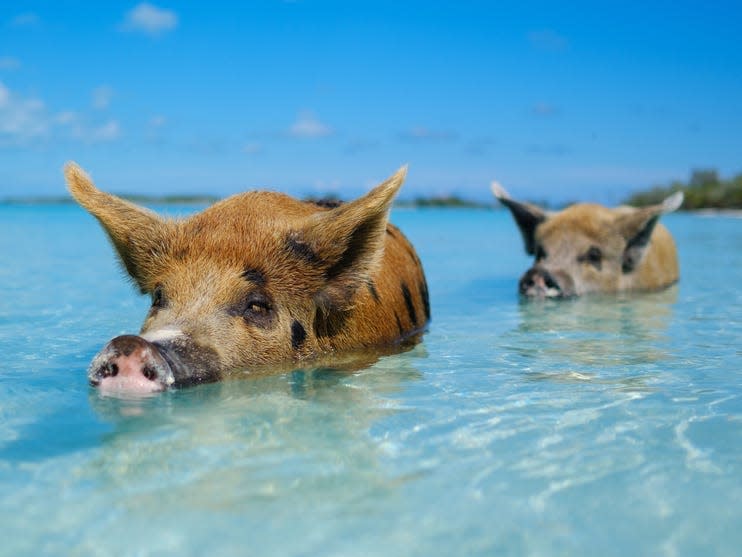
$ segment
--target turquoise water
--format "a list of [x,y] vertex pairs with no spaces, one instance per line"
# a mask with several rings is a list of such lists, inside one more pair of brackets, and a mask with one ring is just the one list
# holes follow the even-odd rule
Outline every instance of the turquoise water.
[[423,343],[408,353],[383,358],[371,368],[349,375],[301,372],[203,386],[141,400],[103,398],[86,384],[85,370],[91,357],[111,336],[137,330],[149,304],[126,283],[96,222],[74,206],[0,206],[0,491],[0,555],[274,555],[287,556],[420,555],[738,555],[742,544],[742,287],[742,219],[681,214],[663,217],[676,237],[681,253],[682,279],[678,286],[659,294],[584,299],[557,303],[519,303],[516,280],[528,265],[517,231],[506,212],[467,210],[394,210],[393,219],[417,246],[428,275],[434,319]]

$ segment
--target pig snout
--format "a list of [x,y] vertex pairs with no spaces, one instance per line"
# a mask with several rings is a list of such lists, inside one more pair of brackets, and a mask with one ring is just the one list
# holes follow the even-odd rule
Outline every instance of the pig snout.
[[532,298],[560,298],[570,296],[574,294],[569,277],[563,273],[553,273],[542,267],[536,266],[529,269],[521,278],[519,282],[519,291],[521,295]]
[[123,335],[113,339],[103,348],[93,360],[89,369],[88,376],[90,384],[99,388],[103,391],[142,394],[165,390],[174,383],[173,373],[171,367],[161,350],[154,344],[141,337],[133,335]]

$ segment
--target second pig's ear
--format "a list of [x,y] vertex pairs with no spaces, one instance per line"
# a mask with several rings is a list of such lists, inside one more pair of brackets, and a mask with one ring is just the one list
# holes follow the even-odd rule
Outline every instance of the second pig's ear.
[[149,278],[155,274],[154,265],[166,249],[168,223],[154,213],[118,197],[98,190],[85,172],[75,163],[70,162],[65,167],[64,172],[68,188],[74,199],[98,220],[108,235],[124,267],[142,292],[150,291],[154,285],[149,284]]
[[297,253],[301,253],[314,265],[322,268],[323,281],[318,292],[314,294],[320,320],[327,318],[334,312],[344,312],[350,309],[353,294],[377,268],[383,256],[389,212],[394,198],[405,179],[407,168],[403,166],[398,172],[365,195],[353,201],[329,210],[319,212],[309,217],[300,230],[293,234],[291,239]]
[[624,273],[632,272],[641,261],[651,238],[652,233],[661,215],[677,210],[682,204],[685,195],[679,191],[666,198],[663,202],[655,205],[639,208],[622,210],[616,219],[616,227],[627,243],[624,250],[622,268]]
[[547,219],[547,213],[534,205],[520,202],[513,200],[502,186],[494,180],[491,184],[491,190],[494,196],[505,206],[509,209],[520,231],[523,238],[525,250],[529,255],[535,255],[535,232],[537,227]]

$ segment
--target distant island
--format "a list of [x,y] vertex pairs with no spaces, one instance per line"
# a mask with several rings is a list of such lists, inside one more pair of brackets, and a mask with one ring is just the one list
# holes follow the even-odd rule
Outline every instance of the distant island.
[[[623,201],[626,205],[641,206],[657,204],[676,191],[684,191],[685,199],[681,210],[717,209],[742,210],[742,173],[728,179],[720,178],[716,170],[693,170],[687,183],[678,179],[666,185],[658,185],[631,195]],[[395,202],[395,206],[401,208],[448,208],[491,209],[499,207],[497,203],[480,202],[463,198],[457,195],[442,195],[444,196],[417,197],[413,199],[400,199]],[[205,194],[181,194],[157,196],[138,194],[124,194],[119,196],[134,203],[149,205],[191,205],[200,206],[209,205],[219,201],[222,197]],[[39,197],[38,196],[0,198],[0,205],[43,205],[72,204],[73,200],[68,196],[59,196]],[[321,196],[309,196],[304,199],[330,208],[342,203],[340,196],[333,193]],[[551,206],[545,202],[539,202],[539,206]]]
[[[494,203],[482,203],[465,199],[455,195],[448,195],[444,196],[418,197],[410,200],[406,199],[395,199],[394,206],[400,208],[461,208],[490,209],[494,207]],[[312,196],[304,198],[305,201],[309,201],[327,207],[337,206],[343,202],[338,194],[328,194],[324,196]]]
[[[411,200],[397,200],[394,206],[402,208],[460,208],[491,209],[495,207],[495,203],[484,203],[468,200],[455,195],[446,196],[418,197]],[[116,194],[117,196],[134,203],[145,205],[209,205],[219,201],[221,197],[210,195],[173,195],[155,196],[140,194]],[[74,204],[74,200],[68,196],[28,196],[24,197],[16,197],[0,198],[0,205],[63,205]],[[339,195],[329,194],[324,196],[307,196],[302,199],[326,207],[333,207],[343,203]]]
[[222,199],[217,196],[202,194],[196,194],[192,195],[184,194],[178,194],[159,196],[139,195],[141,194],[125,195],[119,196],[134,203],[142,204],[183,205],[195,205],[212,204]]
[[[155,196],[140,194],[116,194],[118,197],[134,203],[148,205],[208,205],[220,200],[219,196],[195,194],[197,195],[182,194]],[[73,199],[69,196],[22,196],[20,197],[11,197],[0,199],[0,204],[7,205],[66,205],[75,203]]]
[[430,207],[437,208],[462,208],[485,209],[490,209],[494,207],[494,203],[484,203],[468,200],[455,195],[448,195],[446,196],[418,197],[410,201],[404,200],[397,201],[395,205],[399,207],[411,207],[418,208]]
[[710,209],[742,209],[742,174],[738,174],[730,179],[721,179],[716,170],[693,170],[688,182],[675,181],[665,186],[656,186],[648,190],[633,194],[624,202],[629,205],[641,206],[659,203],[668,196],[677,191],[683,191],[685,196],[682,209],[687,210]]

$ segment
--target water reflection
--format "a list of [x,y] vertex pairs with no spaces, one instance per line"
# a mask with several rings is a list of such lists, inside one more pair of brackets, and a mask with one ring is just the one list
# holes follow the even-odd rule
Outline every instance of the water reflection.
[[523,301],[519,306],[520,324],[507,334],[503,341],[508,350],[531,362],[536,377],[543,375],[553,379],[557,376],[570,381],[590,380],[607,368],[624,369],[628,366],[655,366],[671,357],[669,337],[667,331],[673,317],[673,307],[677,300],[677,286],[658,293],[637,293],[608,296],[587,296],[563,301]]
[[321,396],[357,375],[366,379],[365,383],[373,383],[386,392],[398,389],[401,384],[422,377],[412,363],[415,358],[427,357],[427,351],[420,342],[421,334],[406,340],[403,344],[394,346],[359,350],[314,361],[311,367],[298,368],[294,365],[268,368],[264,370],[235,370],[228,373],[224,380],[216,383],[166,392],[144,393],[106,392],[90,389],[90,403],[103,419],[110,421],[148,415],[160,411],[168,413],[175,400],[206,401],[213,398],[233,397],[239,394],[247,396],[282,391],[299,398],[308,399]]
[[[162,503],[157,498],[184,498],[196,508],[211,507],[233,508],[249,505],[251,500],[292,496],[300,492],[302,497],[360,497],[369,490],[390,488],[396,482],[385,471],[380,461],[385,451],[371,431],[381,419],[399,411],[395,395],[409,383],[421,379],[414,360],[424,355],[424,349],[420,345],[409,352],[383,358],[370,368],[351,373],[327,368],[308,369],[244,380],[236,379],[163,394],[159,397],[136,400],[103,397],[93,390],[89,399],[96,413],[114,427],[103,436],[100,450],[86,466],[94,469],[108,492],[126,491],[127,485],[136,484],[154,509]],[[188,485],[187,494],[180,488]]]

